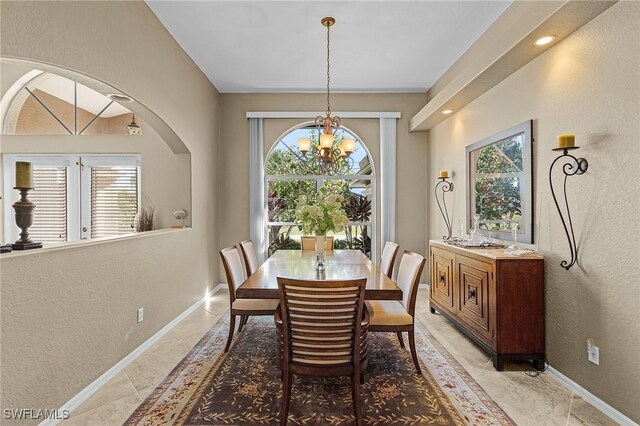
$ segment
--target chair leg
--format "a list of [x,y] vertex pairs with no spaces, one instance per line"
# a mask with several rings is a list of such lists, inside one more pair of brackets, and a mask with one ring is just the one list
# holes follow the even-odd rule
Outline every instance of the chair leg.
[[354,409],[355,421],[355,425],[362,426],[362,417],[361,394],[361,384],[359,378],[355,373],[352,377],[352,397]]
[[401,332],[397,332],[397,335],[401,348],[405,348],[405,343],[404,345],[403,337]]
[[249,316],[245,316],[244,324],[245,326],[248,322]]
[[246,316],[241,316],[240,319],[238,328],[238,332],[241,332],[245,323],[245,320]]
[[414,364],[416,368],[418,374],[421,374],[421,370],[418,359],[416,350],[415,345],[414,331],[413,330],[408,333],[409,337],[409,341],[410,349]]
[[231,314],[230,317],[230,322],[228,339],[226,345],[224,352],[226,353],[228,350],[230,346],[232,339],[235,327],[235,315]]
[[282,385],[283,393],[281,407],[281,413],[280,426],[287,426],[287,421],[290,404],[290,400],[292,384],[292,375],[290,371],[286,367],[286,371],[283,370],[283,376],[284,380]]

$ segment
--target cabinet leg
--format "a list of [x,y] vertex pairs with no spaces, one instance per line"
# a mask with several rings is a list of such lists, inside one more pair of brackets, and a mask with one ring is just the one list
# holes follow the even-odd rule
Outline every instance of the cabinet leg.
[[536,370],[539,371],[544,371],[545,364],[543,359],[534,359],[533,361],[533,365]]
[[504,360],[498,355],[494,355],[493,360],[493,365],[496,371],[503,371],[504,367]]

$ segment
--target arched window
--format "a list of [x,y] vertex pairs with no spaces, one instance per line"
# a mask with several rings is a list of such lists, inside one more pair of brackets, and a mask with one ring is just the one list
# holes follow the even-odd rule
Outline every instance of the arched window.
[[141,129],[132,112],[121,104],[132,100],[121,95],[104,95],[79,83],[52,73],[33,70],[15,83],[5,96],[2,103],[7,104],[2,130],[2,134],[29,135],[97,135],[104,134],[113,135],[140,134]]
[[325,175],[313,165],[309,158],[300,152],[297,142],[299,138],[309,138],[315,143],[318,139],[318,131],[314,125],[302,125],[286,133],[275,143],[267,157],[265,165],[267,205],[267,220],[266,237],[269,255],[279,249],[299,249],[302,232],[295,220],[295,214],[298,198],[302,195],[312,195],[324,185],[339,189],[345,195],[344,208],[350,221],[345,230],[334,235],[334,249],[358,249],[371,258],[373,241],[375,245],[375,230],[374,221],[376,209],[376,197],[374,167],[370,156],[364,144],[354,133],[343,127],[336,132],[336,145],[344,138],[356,139],[356,147],[345,164],[332,175]]

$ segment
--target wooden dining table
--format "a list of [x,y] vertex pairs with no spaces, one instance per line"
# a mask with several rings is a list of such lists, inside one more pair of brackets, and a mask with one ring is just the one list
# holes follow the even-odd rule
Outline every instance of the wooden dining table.
[[316,253],[312,251],[290,250],[278,250],[271,256],[249,277],[236,289],[236,298],[265,299],[280,299],[280,294],[276,277],[283,277],[307,280],[338,280],[366,278],[365,300],[402,300],[402,290],[390,279],[367,257],[359,250],[333,250],[326,253],[325,271],[321,273],[316,271]]

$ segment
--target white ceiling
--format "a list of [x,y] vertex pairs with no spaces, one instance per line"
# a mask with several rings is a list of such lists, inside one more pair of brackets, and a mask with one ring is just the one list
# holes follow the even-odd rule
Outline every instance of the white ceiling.
[[326,90],[326,29],[319,22],[325,16],[334,16],[337,22],[331,29],[331,90],[347,92],[426,91],[471,45],[509,5],[510,1],[318,1],[205,1],[145,0],[149,6],[181,46],[220,92],[314,92]]

